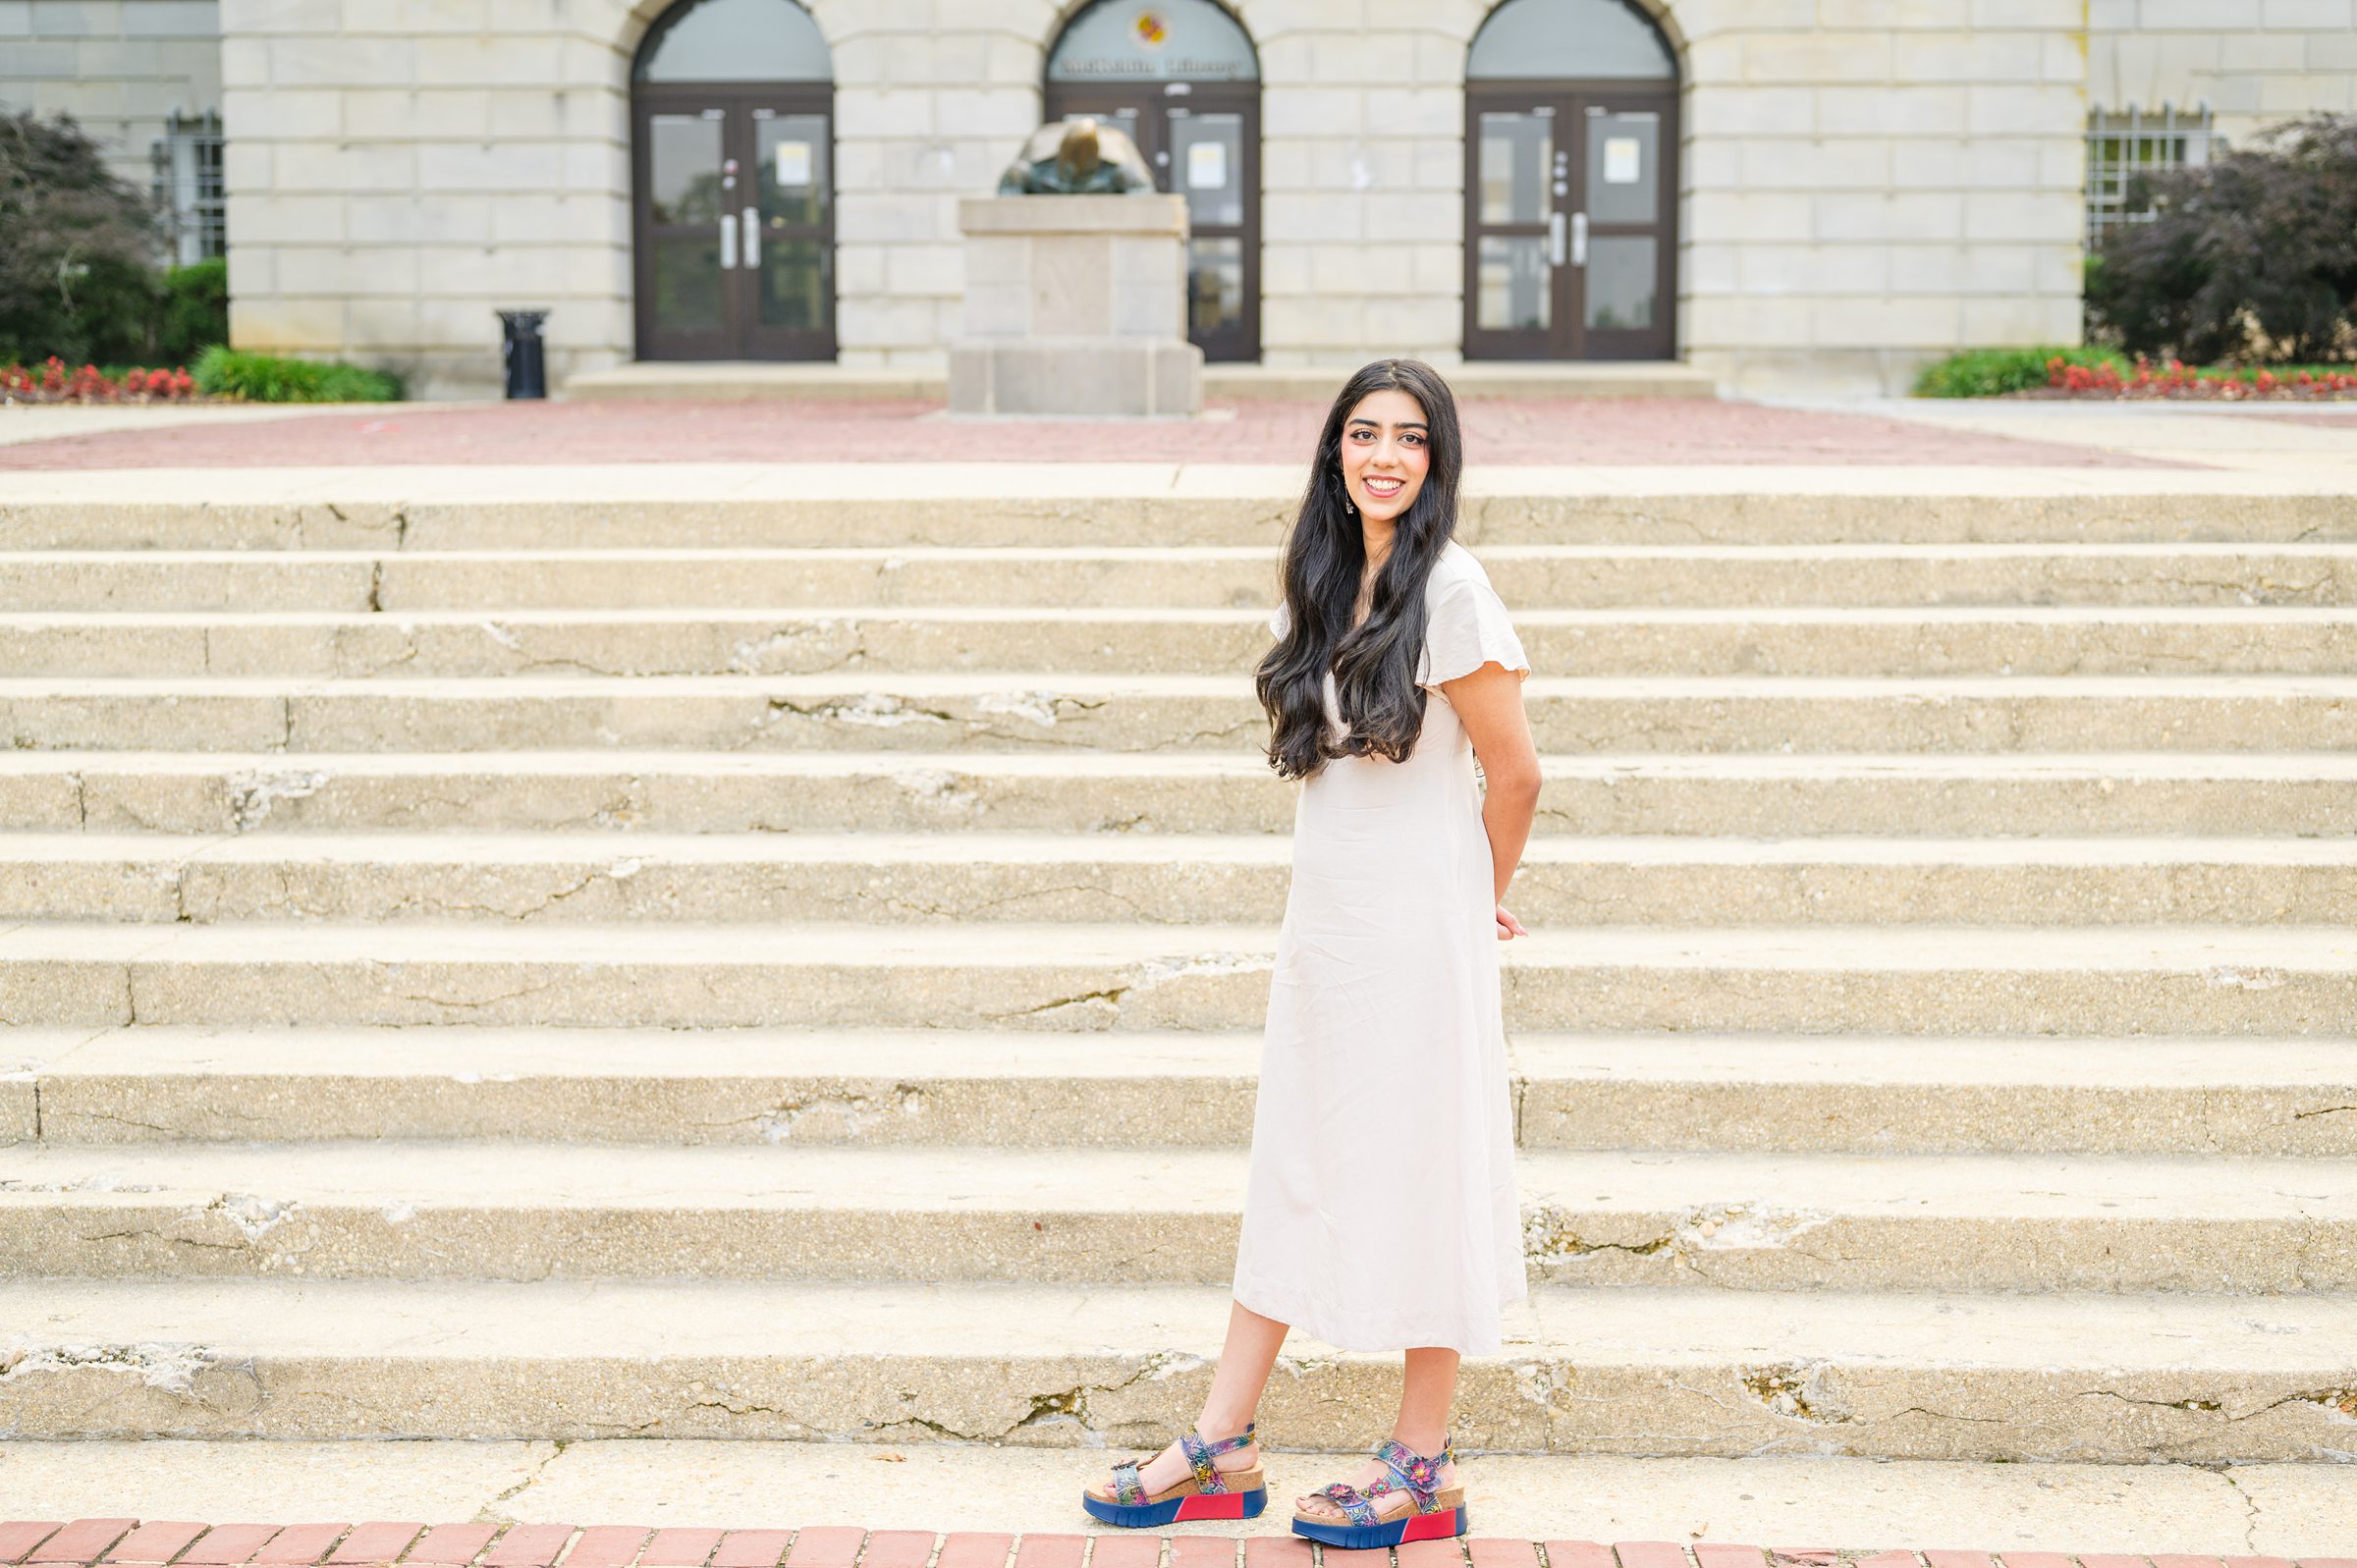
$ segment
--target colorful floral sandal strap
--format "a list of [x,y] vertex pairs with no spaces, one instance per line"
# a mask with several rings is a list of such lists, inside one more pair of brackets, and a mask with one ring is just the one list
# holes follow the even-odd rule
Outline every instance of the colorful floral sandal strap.
[[1334,1501],[1353,1525],[1364,1527],[1376,1522],[1375,1507],[1350,1484],[1338,1482],[1321,1488],[1320,1493]]
[[1207,1493],[1225,1493],[1229,1488],[1225,1478],[1213,1463],[1215,1455],[1239,1449],[1253,1441],[1254,1424],[1249,1422],[1241,1433],[1214,1441],[1206,1441],[1194,1428],[1181,1434],[1178,1440],[1182,1452],[1192,1468],[1198,1490]]
[[1143,1500],[1145,1493],[1139,1478],[1140,1461],[1133,1459],[1120,1462],[1113,1467],[1116,1500],[1124,1505],[1136,1505]]
[[1446,1439],[1438,1456],[1421,1456],[1396,1439],[1386,1439],[1376,1449],[1376,1457],[1392,1471],[1410,1493],[1420,1514],[1438,1511],[1439,1478],[1443,1467],[1454,1461],[1452,1444]]

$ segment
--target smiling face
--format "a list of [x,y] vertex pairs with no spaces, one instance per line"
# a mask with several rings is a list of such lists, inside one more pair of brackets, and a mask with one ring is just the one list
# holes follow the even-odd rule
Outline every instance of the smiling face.
[[1430,440],[1425,411],[1414,398],[1394,388],[1372,392],[1349,410],[1342,436],[1340,461],[1347,494],[1366,520],[1392,521],[1406,511],[1421,487],[1430,466]]

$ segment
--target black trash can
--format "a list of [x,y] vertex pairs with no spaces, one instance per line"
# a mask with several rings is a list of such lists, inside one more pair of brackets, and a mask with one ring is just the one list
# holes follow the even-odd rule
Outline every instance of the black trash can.
[[505,396],[510,400],[547,398],[541,326],[549,313],[545,310],[503,310],[498,312],[503,325],[503,357],[505,368]]

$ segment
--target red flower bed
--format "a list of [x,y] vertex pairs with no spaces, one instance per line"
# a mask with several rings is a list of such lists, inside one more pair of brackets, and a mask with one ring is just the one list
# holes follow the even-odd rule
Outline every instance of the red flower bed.
[[0,401],[55,403],[137,403],[191,400],[196,394],[193,380],[185,367],[126,370],[120,378],[108,378],[92,364],[71,369],[54,354],[37,371],[22,366],[0,367]]
[[2047,361],[2049,389],[2068,395],[2236,400],[2276,398],[2327,399],[2357,394],[2357,372],[2300,367],[2279,376],[2264,368],[2252,373],[2194,368],[2172,358],[2159,367],[2140,354],[2125,375],[2117,364],[2080,365],[2056,355]]

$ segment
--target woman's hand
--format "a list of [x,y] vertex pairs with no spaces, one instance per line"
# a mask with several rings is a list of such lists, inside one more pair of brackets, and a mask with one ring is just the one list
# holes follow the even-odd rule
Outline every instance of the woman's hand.
[[1501,904],[1496,907],[1496,920],[1498,928],[1498,941],[1507,941],[1516,936],[1527,936],[1528,932],[1513,915]]

